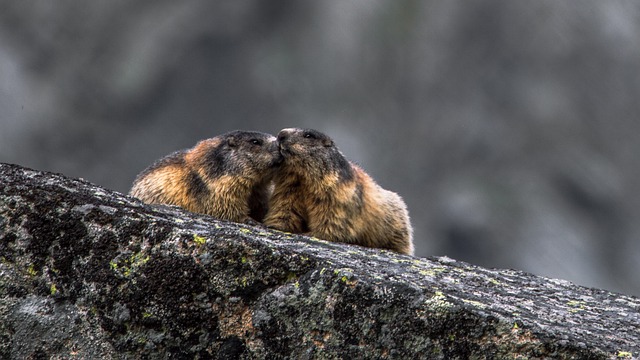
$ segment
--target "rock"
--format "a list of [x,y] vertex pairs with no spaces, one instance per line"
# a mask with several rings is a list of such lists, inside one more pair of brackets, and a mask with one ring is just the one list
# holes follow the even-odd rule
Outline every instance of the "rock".
[[511,270],[484,269],[447,258],[416,258],[385,251],[341,244],[240,224],[221,221],[168,206],[147,206],[137,200],[84,181],[0,163],[0,359],[79,358],[201,358],[237,359],[386,358],[392,359],[541,358],[586,359],[631,358],[640,355],[640,299]]

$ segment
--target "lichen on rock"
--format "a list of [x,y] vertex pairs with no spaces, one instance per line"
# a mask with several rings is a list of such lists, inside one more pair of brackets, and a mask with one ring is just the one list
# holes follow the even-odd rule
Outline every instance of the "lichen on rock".
[[640,352],[640,299],[577,286],[567,282],[539,277],[518,271],[485,269],[446,258],[419,259],[386,251],[329,242],[247,225],[220,221],[167,206],[149,206],[126,196],[83,181],[0,163],[0,358],[147,358],[324,358],[335,358],[551,358],[600,359],[637,356]]

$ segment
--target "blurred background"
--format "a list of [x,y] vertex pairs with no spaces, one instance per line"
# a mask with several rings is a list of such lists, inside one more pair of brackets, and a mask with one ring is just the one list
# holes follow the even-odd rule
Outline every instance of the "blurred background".
[[640,3],[631,1],[452,1],[390,0],[267,1],[263,0],[205,1],[13,1],[0,3],[0,161],[82,178],[126,194],[136,174],[155,160],[175,150],[190,147],[198,141],[233,129],[258,130],[275,134],[284,127],[311,127],[331,135],[347,157],[361,165],[385,188],[398,192],[407,202],[415,228],[416,256],[445,255],[485,267],[512,268],[632,295],[640,295],[640,139]]

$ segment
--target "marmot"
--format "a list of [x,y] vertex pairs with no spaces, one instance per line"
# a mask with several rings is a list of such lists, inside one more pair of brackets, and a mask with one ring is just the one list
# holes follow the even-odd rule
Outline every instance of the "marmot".
[[413,254],[412,229],[406,205],[399,195],[381,188],[372,178],[359,167],[346,159],[328,136],[315,130],[294,128],[281,130],[278,136],[278,144],[284,159],[274,177],[274,189],[264,224],[269,227],[288,232],[304,234],[327,240],[356,244],[369,247],[389,249],[404,254]]
[[282,160],[275,137],[261,132],[233,131],[212,138],[200,141],[191,149],[177,151],[157,161],[139,174],[133,184],[130,195],[138,198],[147,203],[176,205],[192,212],[207,214],[219,219],[240,222],[262,221],[266,213],[271,189],[271,179],[274,169]]

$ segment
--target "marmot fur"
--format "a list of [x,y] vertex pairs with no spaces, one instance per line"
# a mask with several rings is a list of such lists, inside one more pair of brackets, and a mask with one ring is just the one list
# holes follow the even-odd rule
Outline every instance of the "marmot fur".
[[346,159],[328,136],[315,130],[294,128],[281,130],[278,136],[278,144],[284,159],[274,177],[274,190],[264,222],[269,227],[293,233],[300,233],[331,241],[343,242],[376,248],[383,248],[406,254],[413,254],[412,229],[406,205],[399,195],[382,188],[360,168]]
[[266,213],[271,188],[270,182],[274,169],[282,160],[274,136],[259,132],[234,131],[198,142],[192,149],[177,151],[157,161],[138,175],[129,194],[147,203],[176,205],[192,212],[207,214],[219,219],[240,222],[262,221]]

